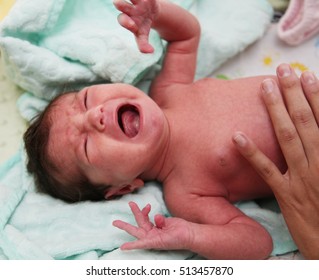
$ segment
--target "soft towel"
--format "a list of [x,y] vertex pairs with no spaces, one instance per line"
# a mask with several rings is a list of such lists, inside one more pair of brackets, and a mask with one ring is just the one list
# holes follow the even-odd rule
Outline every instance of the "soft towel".
[[[130,33],[118,27],[116,20],[117,13],[109,2],[98,0],[87,1],[73,0],[64,1],[60,0],[19,0],[1,25],[0,37],[1,57],[8,76],[16,83],[31,93],[25,94],[19,101],[19,106],[23,116],[28,119],[46,106],[46,102],[38,97],[48,100],[60,92],[78,88],[93,83],[118,81],[135,84],[146,74],[150,74],[149,68],[154,66],[165,50],[155,31],[151,36],[151,41],[157,51],[151,55],[140,54]],[[111,222],[117,218],[133,223],[133,217],[128,206],[128,201],[132,200],[143,206],[147,203],[151,203],[152,207],[151,217],[156,213],[169,215],[164,203],[160,186],[154,183],[148,183],[146,187],[133,194],[126,195],[117,200],[105,202],[83,202],[75,204],[68,204],[43,194],[35,193],[33,180],[27,172],[25,166],[25,157],[23,146],[20,151],[0,168],[0,259],[185,259],[194,257],[192,252],[141,251],[123,252],[118,249],[121,244],[132,239],[129,235],[113,227]],[[266,0],[225,0],[179,1],[175,1],[199,16],[203,34],[199,52],[197,77],[206,76],[228,59],[262,36],[272,18],[272,10]],[[279,223],[275,213],[253,211],[261,208],[257,205],[238,205],[269,227],[275,241],[274,253],[295,250],[290,244],[281,242],[286,236],[285,227]],[[276,223],[279,227],[271,228]],[[289,244],[281,248],[281,244]]]

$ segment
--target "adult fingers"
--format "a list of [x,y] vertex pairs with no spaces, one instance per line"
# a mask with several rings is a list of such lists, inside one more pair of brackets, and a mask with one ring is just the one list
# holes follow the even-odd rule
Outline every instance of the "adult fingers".
[[280,145],[285,158],[288,165],[291,170],[295,170],[301,166],[307,166],[307,160],[304,149],[303,144],[299,136],[297,129],[288,113],[279,89],[277,83],[271,79],[267,79],[263,81],[261,88],[262,95],[274,128],[278,141]]
[[272,161],[268,157],[263,154],[251,139],[247,137],[244,133],[240,132],[236,132],[233,136],[232,140],[240,153],[242,154],[255,169],[264,180],[272,189],[275,194],[283,193],[282,189],[286,187],[286,183],[284,177]]
[[319,81],[315,74],[309,71],[306,71],[301,74],[301,78],[300,80],[304,91],[308,101],[311,107],[317,121],[318,124],[319,120]]
[[[315,83],[314,76],[312,80],[309,73],[304,76],[303,82],[304,80],[303,86],[299,78],[293,70],[288,64],[281,64],[277,69],[278,81],[280,85],[282,94],[283,95],[291,118],[294,124],[304,147],[307,157],[308,157],[312,154],[314,149],[319,146],[319,132],[317,122],[311,107],[305,95],[307,90],[314,90],[313,86],[309,85],[309,83]],[[317,98],[316,100],[312,100],[318,102]],[[314,107],[312,108],[318,109]]]
[[[319,123],[319,81],[317,77],[312,73],[313,72],[307,71],[303,73],[302,72],[301,79],[302,86],[313,113],[318,127]],[[313,161],[319,161],[319,144],[318,133],[313,133],[313,145],[308,149],[312,149],[312,151],[309,156],[309,159]]]

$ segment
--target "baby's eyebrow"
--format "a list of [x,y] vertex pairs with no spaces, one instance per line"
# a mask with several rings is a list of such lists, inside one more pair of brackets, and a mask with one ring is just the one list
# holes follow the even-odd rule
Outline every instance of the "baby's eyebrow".
[[79,93],[82,91],[77,91],[79,92],[75,92],[69,93],[73,95],[72,101],[70,101],[70,106],[71,106],[75,109],[80,108],[81,102],[81,98],[80,100]]
[[74,97],[73,102],[74,103],[79,99],[79,95],[80,91],[76,92],[73,93]]

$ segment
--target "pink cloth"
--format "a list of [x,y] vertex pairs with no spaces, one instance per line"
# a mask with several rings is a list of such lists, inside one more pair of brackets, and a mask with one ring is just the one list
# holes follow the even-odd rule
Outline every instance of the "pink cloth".
[[279,38],[285,42],[290,45],[297,45],[305,41],[314,35],[319,32],[319,0],[291,0],[287,10],[283,17],[280,20],[278,26],[278,34]]

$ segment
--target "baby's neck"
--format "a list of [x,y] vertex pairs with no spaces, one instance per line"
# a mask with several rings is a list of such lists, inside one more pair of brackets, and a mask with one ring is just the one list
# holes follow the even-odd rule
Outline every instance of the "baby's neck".
[[165,179],[170,174],[171,170],[169,162],[170,162],[169,158],[170,142],[170,133],[168,128],[168,131],[166,139],[164,142],[165,143],[159,153],[154,157],[153,161],[153,165],[149,165],[151,166],[140,175],[141,179],[145,181],[153,180],[157,180],[161,182],[163,182]]

